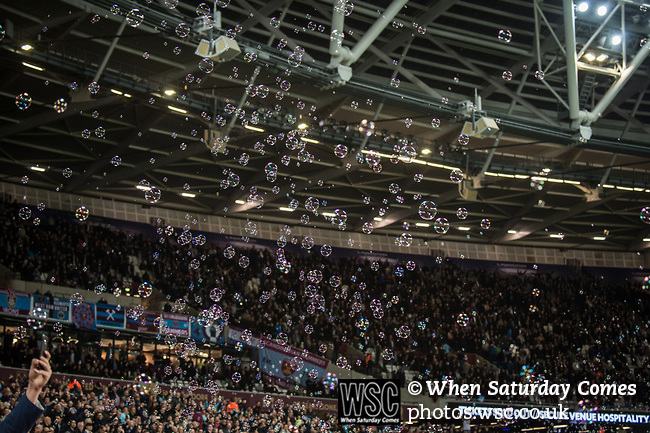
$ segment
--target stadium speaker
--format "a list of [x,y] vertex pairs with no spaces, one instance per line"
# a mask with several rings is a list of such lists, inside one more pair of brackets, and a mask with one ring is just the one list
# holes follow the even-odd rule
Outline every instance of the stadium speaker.
[[231,60],[241,53],[241,49],[235,40],[224,36],[221,36],[215,40],[210,41],[203,38],[199,43],[195,52],[195,54],[201,57],[205,57],[217,60],[219,62],[223,62]]
[[462,129],[462,133],[479,138],[486,138],[494,136],[499,130],[499,128],[495,120],[491,118],[487,117],[481,117],[476,123],[476,127],[474,130],[471,122],[465,122]]
[[471,201],[477,201],[477,189],[474,187],[472,179],[463,179],[458,185],[459,193],[462,198]]

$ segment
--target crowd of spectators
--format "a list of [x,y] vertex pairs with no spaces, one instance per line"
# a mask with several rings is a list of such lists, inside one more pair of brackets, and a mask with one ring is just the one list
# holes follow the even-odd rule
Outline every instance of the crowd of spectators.
[[[507,276],[479,269],[469,272],[444,263],[397,270],[394,264],[322,255],[318,247],[292,254],[264,249],[226,247],[191,235],[191,218],[186,231],[159,229],[137,234],[106,225],[76,221],[67,214],[55,212],[44,213],[39,225],[19,217],[19,204],[3,202],[0,212],[0,263],[26,279],[90,290],[103,283],[110,298],[113,288],[146,281],[168,296],[171,305],[180,298],[196,313],[214,317],[214,310],[226,322],[322,355],[328,345],[333,346],[332,361],[375,375],[388,373],[404,380],[406,371],[416,371],[415,380],[441,380],[447,377],[465,383],[479,383],[484,390],[491,379],[506,383],[544,380],[575,385],[584,379],[592,383],[637,383],[636,396],[590,396],[599,405],[648,407],[650,378],[648,337],[649,295],[628,282],[614,288],[582,272],[570,277],[541,274]],[[292,243],[291,234],[285,231],[277,244]],[[369,357],[352,361],[350,354],[353,349]],[[569,397],[574,400],[584,398],[574,394]],[[476,362],[481,356],[489,362]]]

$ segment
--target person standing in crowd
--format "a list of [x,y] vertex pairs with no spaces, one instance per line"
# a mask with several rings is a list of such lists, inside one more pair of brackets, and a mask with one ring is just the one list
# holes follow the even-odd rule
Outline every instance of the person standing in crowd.
[[28,386],[26,392],[18,401],[16,405],[0,424],[0,433],[26,433],[32,428],[43,413],[45,409],[43,404],[39,399],[40,393],[49,380],[52,374],[51,366],[49,362],[50,356],[49,352],[45,351],[39,359],[32,359],[28,376],[29,380]]

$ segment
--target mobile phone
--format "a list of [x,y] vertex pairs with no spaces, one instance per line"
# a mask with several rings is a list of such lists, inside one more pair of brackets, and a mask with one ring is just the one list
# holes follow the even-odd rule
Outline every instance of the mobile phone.
[[44,357],[44,353],[47,349],[49,339],[48,339],[47,335],[43,334],[42,337],[40,353],[41,358],[43,355]]

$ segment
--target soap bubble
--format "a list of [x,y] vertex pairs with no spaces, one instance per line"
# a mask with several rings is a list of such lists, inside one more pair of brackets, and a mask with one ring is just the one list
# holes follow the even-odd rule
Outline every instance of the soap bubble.
[[461,220],[465,220],[467,218],[468,214],[468,213],[467,209],[463,207],[459,207],[457,210],[456,214],[457,218]]
[[15,103],[19,110],[23,111],[28,109],[31,106],[32,100],[31,96],[27,93],[20,93],[15,99]]
[[502,75],[503,80],[507,81],[511,81],[513,77],[513,75],[511,71],[506,70],[506,71],[503,72]]
[[183,22],[182,22],[177,25],[177,26],[175,30],[176,34],[180,37],[183,38],[187,37],[190,33],[191,29],[190,26]]
[[358,130],[359,132],[367,136],[372,136],[374,132],[375,128],[375,126],[374,122],[364,119],[359,123]]
[[63,98],[59,98],[54,102],[53,107],[56,112],[60,114],[64,112],[67,108],[67,101]]
[[457,320],[457,324],[462,327],[467,327],[469,323],[470,319],[468,315],[464,313],[460,313],[458,316]]
[[511,42],[512,38],[512,34],[510,30],[504,29],[500,29],[498,35],[499,40],[505,43],[507,43]]
[[153,288],[151,284],[147,282],[144,282],[139,285],[138,290],[138,294],[143,298],[147,298],[152,295],[153,289]]
[[134,8],[127,14],[126,19],[126,20],[129,25],[133,27],[137,27],[143,22],[144,18],[144,14],[136,8]]
[[89,210],[84,206],[80,206],[75,212],[75,217],[80,221],[85,221],[88,219],[89,215]]
[[492,223],[488,220],[490,219],[482,219],[481,222],[481,227],[486,230],[490,228],[491,224]]
[[273,16],[270,20],[270,23],[271,27],[276,28],[278,28],[280,25],[280,21],[278,18],[274,17]]
[[203,58],[199,63],[199,69],[204,72],[209,73],[213,72],[214,68],[214,63],[211,59],[207,58]]
[[425,200],[419,205],[418,212],[421,218],[425,220],[432,220],[436,217],[437,211],[437,207],[434,202]]
[[46,323],[46,319],[48,318],[48,314],[47,310],[39,307],[36,307],[31,310],[27,319],[27,323],[31,328],[35,330],[42,329]]
[[454,183],[461,183],[463,179],[464,175],[462,170],[459,169],[455,169],[450,172],[450,180]]
[[30,208],[28,207],[22,207],[19,211],[18,213],[19,217],[23,220],[27,220],[32,217],[31,216],[32,212]]
[[641,221],[647,224],[650,224],[650,207],[645,207],[641,210],[640,217]]
[[95,80],[88,85],[88,91],[92,94],[96,94],[99,92],[100,86]]
[[449,228],[449,223],[447,219],[441,217],[436,219],[434,223],[434,231],[439,234],[444,234],[448,232]]

